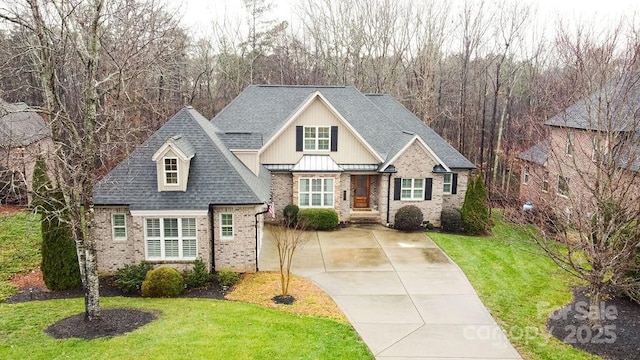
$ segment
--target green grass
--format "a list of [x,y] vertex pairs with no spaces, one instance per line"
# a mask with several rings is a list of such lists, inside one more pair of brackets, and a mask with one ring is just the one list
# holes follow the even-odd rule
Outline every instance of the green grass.
[[600,359],[600,358],[575,349],[550,336],[544,324],[551,312],[572,301],[571,288],[578,284],[569,274],[557,267],[540,249],[524,231],[517,226],[504,223],[500,217],[501,213],[494,210],[495,226],[491,237],[475,237],[436,233],[428,234],[463,270],[473,285],[485,305],[523,357],[527,359]]
[[83,299],[37,301],[19,304],[0,304],[0,359],[7,359],[237,359],[372,359],[369,350],[349,325],[326,319],[285,313],[281,311],[244,303],[203,299],[165,299],[121,298],[102,298],[103,308],[126,307],[160,311],[158,319],[130,333],[118,337],[89,340],[74,339],[57,340],[42,332],[46,327],[59,320],[83,311]]
[[41,260],[40,253],[41,246],[40,217],[30,213],[23,212],[13,215],[0,215],[0,302],[12,295],[17,290],[10,284],[9,280],[14,274],[28,271],[38,268]]

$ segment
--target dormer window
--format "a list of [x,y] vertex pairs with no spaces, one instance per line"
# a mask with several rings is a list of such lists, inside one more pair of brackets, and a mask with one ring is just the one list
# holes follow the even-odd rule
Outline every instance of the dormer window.
[[178,167],[178,158],[164,158],[164,173],[165,185],[178,185],[178,174],[179,176]]
[[170,138],[160,147],[152,157],[152,161],[156,162],[157,166],[157,179],[158,191],[187,191],[188,179],[191,159],[195,156],[195,151],[185,137],[178,135]]

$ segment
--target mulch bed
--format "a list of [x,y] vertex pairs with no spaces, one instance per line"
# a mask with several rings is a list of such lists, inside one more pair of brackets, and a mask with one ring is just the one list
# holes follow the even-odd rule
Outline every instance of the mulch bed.
[[[73,338],[91,339],[116,336],[130,332],[156,319],[159,313],[136,309],[123,308],[101,309],[101,319],[96,321],[86,321],[84,312],[61,320],[48,327],[45,332],[53,337],[58,339]],[[34,271],[27,274],[23,274],[15,277],[12,282],[19,287],[20,291],[7,299],[6,303],[19,303],[29,301],[85,297],[82,288],[60,291],[49,291],[42,281],[42,275],[40,271]],[[206,287],[185,290],[181,297],[193,298],[224,299],[224,292],[217,282],[213,281]],[[126,296],[114,285],[112,277],[100,278],[100,297],[121,296]],[[127,295],[131,297],[140,297],[140,295]]]
[[575,289],[573,301],[551,315],[547,322],[547,327],[552,335],[564,342],[590,353],[599,355],[606,359],[617,360],[640,360],[640,305],[625,298],[615,297],[601,301],[599,309],[604,319],[599,325],[593,325],[589,318],[589,299],[586,295],[584,289]]

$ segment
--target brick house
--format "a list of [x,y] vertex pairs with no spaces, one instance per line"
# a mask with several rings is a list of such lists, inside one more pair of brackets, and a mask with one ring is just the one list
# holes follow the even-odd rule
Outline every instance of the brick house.
[[640,188],[637,177],[640,166],[640,119],[637,114],[640,107],[638,100],[636,81],[630,84],[624,76],[620,81],[612,83],[588,97],[582,99],[545,122],[548,132],[547,138],[520,153],[521,167],[520,196],[522,201],[531,201],[535,205],[550,206],[569,216],[574,211],[579,208],[582,213],[588,214],[598,192],[594,185],[599,181],[604,182],[603,177],[609,177],[622,189],[628,185],[636,188],[629,193],[637,197],[640,193]]
[[26,103],[8,103],[0,99],[0,177],[3,181],[0,187],[0,203],[10,202],[25,205],[30,204],[33,175],[36,159],[40,156],[47,157],[53,150],[53,144],[50,127],[39,114],[31,110]]
[[100,271],[111,272],[128,263],[146,261],[184,266],[200,257],[214,269],[228,268],[248,272],[255,271],[262,237],[263,218],[268,204],[273,204],[276,216],[281,216],[283,208],[288,204],[335,209],[343,222],[365,219],[390,224],[399,208],[410,203],[422,209],[425,219],[438,226],[442,208],[462,206],[469,175],[474,166],[444,140],[389,95],[364,94],[352,87],[334,86],[284,86],[254,85],[247,88],[212,120],[208,121],[192,108],[184,108],[96,185],[94,197],[99,234],[98,245],[98,262]]

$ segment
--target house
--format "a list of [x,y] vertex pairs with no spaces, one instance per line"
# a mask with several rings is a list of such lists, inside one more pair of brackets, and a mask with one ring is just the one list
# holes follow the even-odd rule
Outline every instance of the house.
[[96,185],[94,196],[98,229],[99,270],[111,272],[128,263],[145,261],[183,266],[200,257],[214,269],[229,268],[247,272],[256,270],[264,215],[268,204],[273,204],[276,216],[281,216],[283,208],[288,204],[335,209],[341,221],[372,220],[383,223],[392,223],[396,211],[402,206],[412,204],[422,209],[425,219],[438,226],[442,208],[461,207],[469,174],[475,166],[389,95],[365,94],[350,86],[284,86],[254,85],[247,88],[210,122],[191,107],[184,108]]
[[0,203],[17,203],[25,206],[31,198],[32,180],[36,160],[38,156],[46,156],[53,150],[53,143],[51,137],[51,131],[49,126],[40,115],[33,111],[25,103],[8,103],[0,99]]
[[640,90],[637,80],[631,81],[634,77],[622,77],[574,104],[545,122],[548,132],[547,137],[519,154],[521,170],[520,197],[522,201],[529,201],[542,206],[550,205],[569,215],[578,208],[587,215],[595,196],[603,192],[596,187],[611,179],[613,184],[607,185],[621,189],[634,185],[636,190],[629,193],[638,196],[640,192],[637,176],[640,166],[640,102]]

